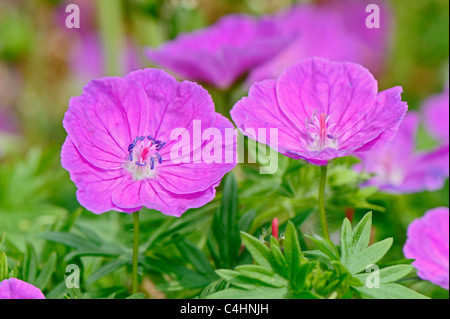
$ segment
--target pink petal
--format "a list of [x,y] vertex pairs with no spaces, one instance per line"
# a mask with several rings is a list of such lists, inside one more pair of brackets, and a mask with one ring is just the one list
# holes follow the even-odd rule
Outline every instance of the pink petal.
[[64,117],[63,124],[72,141],[85,159],[97,167],[107,169],[117,169],[127,157],[128,146],[136,136],[146,135],[149,118],[149,110],[147,98],[141,86],[135,82],[115,77],[117,78],[105,78],[91,81],[84,89],[83,94],[70,100],[69,108]]

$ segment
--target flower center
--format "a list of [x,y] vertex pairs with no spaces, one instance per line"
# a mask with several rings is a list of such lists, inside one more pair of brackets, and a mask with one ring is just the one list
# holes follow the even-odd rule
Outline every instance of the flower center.
[[337,138],[330,134],[330,129],[336,125],[336,124],[329,125],[330,116],[325,113],[320,113],[318,116],[317,111],[314,111],[313,115],[305,120],[305,125],[307,132],[308,139],[310,150],[315,151],[322,150],[329,147],[336,148],[337,144]]
[[164,162],[159,152],[165,145],[166,143],[155,139],[149,135],[150,136],[142,136],[136,137],[128,147],[128,151],[129,155],[125,164],[125,168],[132,173],[135,180],[139,180],[154,177],[155,175],[155,167]]

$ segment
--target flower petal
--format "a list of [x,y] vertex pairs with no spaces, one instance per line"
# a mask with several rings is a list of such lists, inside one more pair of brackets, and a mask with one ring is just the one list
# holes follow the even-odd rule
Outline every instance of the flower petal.
[[[305,150],[305,146],[301,144],[299,140],[301,138],[302,131],[284,114],[279,105],[276,94],[276,80],[268,80],[256,83],[250,88],[249,95],[238,101],[230,112],[232,119],[242,133],[252,139],[270,146],[286,156],[300,158],[292,152]],[[278,129],[278,137],[276,141],[271,141],[270,132],[271,129]],[[262,130],[258,133],[259,129],[265,129],[265,132]]]
[[130,207],[133,209],[122,209],[114,204],[111,200],[111,193],[116,188],[124,181],[126,174],[123,169],[111,170],[101,169],[93,165],[84,158],[72,142],[70,137],[67,137],[62,149],[61,156],[62,167],[69,171],[71,179],[75,184],[77,188],[77,198],[81,205],[94,213],[99,214],[112,210],[128,212],[139,210],[139,207]]
[[113,191],[112,196],[114,204],[125,209],[136,206],[144,206],[149,209],[154,209],[159,211],[164,214],[179,217],[188,209],[201,207],[212,200],[215,195],[215,188],[220,182],[201,192],[185,194],[176,194],[169,192],[160,186],[158,182],[151,180],[134,181],[130,180],[122,184]]
[[83,94],[70,100],[69,108],[64,117],[63,124],[72,141],[84,158],[97,167],[107,169],[119,168],[121,163],[127,158],[128,145],[132,142],[135,137],[146,134],[149,117],[149,110],[147,98],[141,86],[135,82],[119,78],[104,78],[91,81],[84,89]]
[[[191,148],[191,153],[202,152],[202,158],[198,157],[198,161],[178,164],[165,162],[158,167],[158,172],[156,179],[168,192],[179,194],[184,194],[204,191],[216,184],[221,180],[224,175],[235,167],[237,162],[236,155],[235,129],[229,120],[217,113],[216,118],[213,128],[218,136],[214,135],[212,141],[210,138],[204,141],[198,149]],[[208,128],[202,128],[202,134],[209,135]]]

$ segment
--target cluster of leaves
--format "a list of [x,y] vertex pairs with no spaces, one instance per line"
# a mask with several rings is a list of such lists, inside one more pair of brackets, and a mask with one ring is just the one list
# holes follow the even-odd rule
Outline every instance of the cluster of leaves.
[[[412,270],[411,265],[394,265],[381,270],[381,289],[369,289],[363,285],[370,274],[364,272],[363,264],[376,263],[375,257],[366,254],[366,250],[378,252],[380,259],[392,243],[388,240],[369,246],[370,214],[363,219],[353,231],[346,220],[341,232],[344,236],[339,248],[322,239],[303,234],[301,228],[312,234],[317,202],[316,194],[318,174],[314,166],[279,156],[279,170],[273,175],[256,175],[259,165],[240,165],[240,187],[234,172],[225,177],[214,201],[202,208],[189,211],[180,218],[165,216],[155,211],[143,210],[141,214],[141,238],[139,266],[141,289],[147,294],[129,295],[131,266],[132,220],[127,214],[114,213],[93,215],[78,207],[70,180],[62,174],[52,174],[52,150],[43,153],[32,149],[28,155],[9,168],[0,169],[1,183],[11,183],[9,190],[0,192],[0,228],[6,235],[0,246],[0,251],[8,253],[8,271],[2,273],[4,278],[13,276],[34,284],[43,290],[47,298],[141,298],[145,297],[162,298],[227,298],[233,296],[283,298],[419,297],[404,286],[393,281],[404,280],[399,276]],[[379,201],[373,204],[370,193],[358,187],[361,177],[351,173],[352,158],[335,161],[330,167],[326,200],[332,226],[335,230],[346,206],[354,207],[358,213],[372,206],[383,207],[386,199],[377,193]],[[65,280],[69,274],[65,268],[73,263],[80,269],[80,289],[67,288]],[[270,237],[267,230],[274,216],[281,220],[280,231],[284,236],[280,241]],[[20,192],[30,197],[30,201],[17,205]],[[376,229],[392,235],[386,221]],[[399,259],[394,253],[388,260]],[[378,214],[378,221],[388,214]],[[310,245],[315,245],[318,250],[309,250]],[[348,242],[358,242],[354,248]],[[36,183],[26,183],[31,178]],[[405,232],[400,225],[398,232]],[[361,266],[355,262],[361,258]]]
[[[212,298],[231,298],[235,299],[258,298],[315,298],[351,298],[355,296],[385,299],[394,299],[398,298],[419,299],[426,297],[396,282],[409,274],[414,268],[408,264],[400,264],[375,270],[377,272],[364,272],[380,260],[393,244],[391,238],[369,245],[372,222],[372,216],[369,212],[353,230],[348,219],[344,220],[341,233],[341,239],[339,248],[328,240],[309,236],[319,250],[301,252],[297,231],[293,223],[289,221],[283,240],[278,240],[271,235],[268,244],[242,231],[241,236],[245,246],[252,256],[254,264],[237,266],[234,270],[220,269],[215,272],[228,284],[224,285],[222,280],[208,287],[202,292],[201,297]],[[366,283],[372,277],[375,282]]]

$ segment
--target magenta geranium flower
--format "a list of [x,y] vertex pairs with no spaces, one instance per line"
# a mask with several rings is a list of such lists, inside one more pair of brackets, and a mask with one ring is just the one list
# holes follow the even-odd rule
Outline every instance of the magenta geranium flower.
[[416,260],[411,264],[418,270],[418,276],[423,279],[431,282],[448,290],[449,288],[449,209],[445,207],[440,207],[428,211],[423,217],[415,220],[409,225],[407,233],[407,240],[403,249],[405,257]]
[[302,4],[294,6],[273,16],[275,23],[285,35],[289,35],[294,39],[283,51],[265,63],[251,71],[247,82],[251,83],[267,79],[275,79],[286,69],[293,64],[303,59],[313,57],[322,57],[337,61],[350,61],[364,65],[375,72],[380,70],[387,50],[389,23],[389,13],[383,1],[372,1],[371,4],[377,4],[380,9],[380,28],[374,28],[370,29],[366,27],[366,21],[368,14],[365,9],[368,3],[358,0],[333,0],[326,2],[322,5]]
[[234,139],[224,138],[234,132],[233,125],[225,118],[214,111],[214,104],[208,92],[195,83],[185,81],[180,83],[162,70],[147,69],[134,72],[123,78],[104,78],[92,81],[85,87],[82,95],[71,99],[63,123],[68,135],[62,149],[62,166],[68,170],[77,188],[77,197],[80,203],[89,210],[97,214],[113,210],[130,213],[145,207],[158,210],[165,214],[179,216],[188,209],[202,206],[214,198],[215,190],[224,174],[236,166]]
[[291,39],[291,37],[284,35],[278,30],[278,26],[270,19],[260,19],[240,14],[225,16],[212,26],[204,29],[187,34],[183,34],[174,40],[166,43],[158,49],[146,49],[146,55],[151,61],[170,70],[183,77],[190,80],[206,82],[220,88],[227,88],[239,77],[252,68],[269,59],[284,48]]
[[[246,135],[270,146],[287,156],[296,159],[304,159],[316,165],[326,165],[328,161],[360,151],[367,151],[380,148],[395,137],[399,126],[407,110],[407,104],[401,101],[402,87],[395,87],[378,93],[377,82],[368,70],[357,64],[345,62],[336,62],[320,58],[312,58],[300,62],[290,67],[276,80],[268,80],[256,83],[250,89],[249,96],[242,99],[231,109],[231,115],[238,128]],[[278,140],[271,140],[269,133],[256,136],[251,132],[260,128],[278,128]]]
[[34,286],[28,283],[18,279],[14,278],[9,278],[11,279],[6,279],[0,282],[0,299],[45,299],[45,297],[41,291],[41,290]]
[[448,83],[443,92],[439,94],[435,95],[431,97],[426,100],[424,105],[425,123],[429,132],[442,143],[447,143],[448,145],[449,139],[449,88]]
[[430,191],[441,189],[444,185],[449,173],[449,151],[448,146],[440,147],[435,150],[416,152],[415,147],[416,134],[420,119],[418,114],[411,112],[406,116],[399,129],[397,136],[381,150],[371,152],[357,153],[356,155],[361,159],[362,163],[355,166],[355,170],[368,172],[375,175],[364,185],[374,185],[384,191],[392,193],[413,193],[427,190]]

